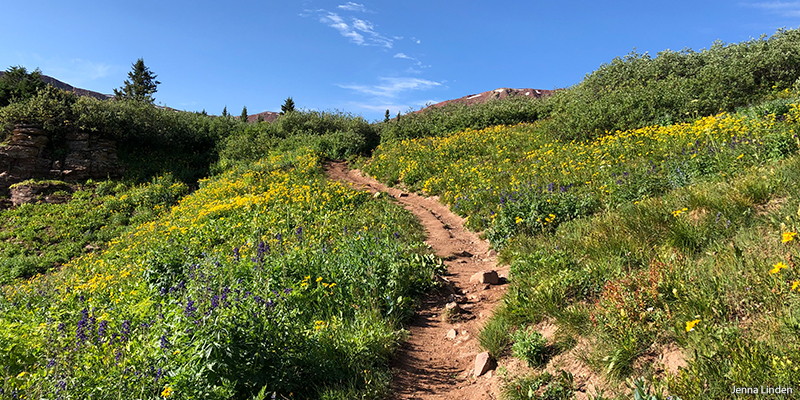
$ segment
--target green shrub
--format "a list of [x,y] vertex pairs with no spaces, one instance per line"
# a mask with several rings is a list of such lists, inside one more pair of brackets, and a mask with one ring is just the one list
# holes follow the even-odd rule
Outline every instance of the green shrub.
[[547,340],[537,331],[531,326],[525,329],[519,329],[512,334],[511,337],[514,343],[512,346],[512,352],[513,356],[526,362],[530,367],[542,365],[546,361],[547,355]]

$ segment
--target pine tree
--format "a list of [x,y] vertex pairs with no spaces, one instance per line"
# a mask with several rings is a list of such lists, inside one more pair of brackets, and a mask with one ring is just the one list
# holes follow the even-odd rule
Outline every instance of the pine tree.
[[7,69],[0,79],[0,107],[6,106],[11,102],[25,100],[34,96],[41,89],[47,86],[41,79],[41,72],[38,68],[29,74],[24,66],[15,66]]
[[241,114],[240,119],[243,122],[248,122],[248,114],[246,106],[244,106]]
[[385,113],[385,117],[384,122],[389,122],[390,120],[390,111],[388,108]]
[[143,58],[139,58],[136,63],[132,64],[132,71],[128,73],[129,80],[124,81],[124,86],[119,89],[114,89],[115,96],[120,99],[138,101],[152,104],[154,101],[152,94],[157,91],[157,85],[162,83],[154,79],[158,76],[154,74],[144,64]]
[[260,114],[258,114],[257,118],[257,122],[262,123],[260,122],[264,122],[263,116]]
[[222,112],[222,116],[225,117],[229,116],[228,115],[227,110],[227,106],[225,106]]
[[296,111],[295,110],[295,106],[292,97],[288,97],[285,101],[285,103],[281,106],[281,110],[280,115],[284,115],[288,113]]

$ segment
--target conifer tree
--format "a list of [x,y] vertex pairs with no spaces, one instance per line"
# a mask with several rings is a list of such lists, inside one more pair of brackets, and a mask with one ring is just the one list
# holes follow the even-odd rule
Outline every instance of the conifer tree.
[[143,58],[139,58],[136,63],[132,64],[132,71],[128,73],[129,79],[124,82],[124,86],[119,89],[114,89],[115,96],[120,99],[138,101],[152,104],[154,101],[152,94],[157,91],[157,85],[162,83],[154,79],[158,76],[154,74],[144,64]]
[[25,100],[34,96],[41,89],[45,88],[46,84],[41,80],[41,72],[38,68],[29,74],[24,66],[13,66],[6,70],[0,79],[0,107],[6,106],[11,102]]
[[385,113],[385,117],[384,122],[389,122],[390,120],[390,111],[388,108]]
[[248,122],[248,114],[246,106],[244,106],[241,114],[240,119],[243,122]]
[[227,106],[225,106],[222,112],[222,116],[225,117],[229,116],[228,115],[227,110]]
[[284,115],[288,113],[296,111],[295,110],[295,105],[293,100],[292,97],[288,97],[285,101],[285,103],[281,106],[281,110],[280,115]]

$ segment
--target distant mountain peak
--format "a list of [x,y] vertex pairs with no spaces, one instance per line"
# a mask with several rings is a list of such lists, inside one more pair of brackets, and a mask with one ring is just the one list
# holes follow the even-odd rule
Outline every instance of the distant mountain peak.
[[470,105],[484,103],[490,100],[497,99],[505,99],[511,97],[522,96],[532,98],[540,98],[550,96],[555,90],[534,89],[528,88],[519,89],[509,88],[499,88],[497,89],[476,94],[469,95],[456,99],[448,100],[433,104],[420,111],[433,107],[441,107],[450,104],[463,104]]

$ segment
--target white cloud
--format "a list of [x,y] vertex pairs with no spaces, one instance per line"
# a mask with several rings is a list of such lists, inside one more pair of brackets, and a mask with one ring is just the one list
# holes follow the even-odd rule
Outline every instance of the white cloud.
[[396,78],[392,77],[379,77],[380,84],[371,86],[367,85],[339,85],[341,88],[353,90],[362,93],[382,97],[393,97],[402,92],[416,90],[427,90],[441,85],[441,83],[424,79],[407,77]]
[[348,10],[346,11],[363,12],[368,12],[364,5],[352,2],[348,2],[347,3],[338,6],[339,9]]
[[334,13],[328,13],[320,18],[320,22],[321,22],[339,31],[341,35],[348,38],[353,42],[359,45],[364,45],[364,37],[347,24],[341,17]]
[[363,46],[376,46],[388,48],[393,48],[393,39],[388,38],[376,32],[373,24],[369,21],[356,18],[351,18],[349,23],[343,18],[336,13],[330,12],[323,10],[315,10],[320,14],[319,21],[324,24],[339,31],[342,36],[350,39],[353,43]]
[[413,59],[415,58],[405,55],[407,54],[402,53],[398,53],[394,55],[393,58],[409,59]]
[[771,13],[781,15],[785,17],[800,17],[800,2],[792,2],[772,1],[770,2],[744,3],[740,3],[741,6],[763,9]]

